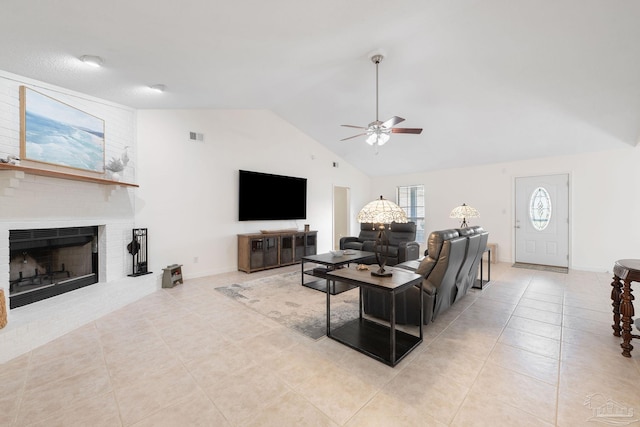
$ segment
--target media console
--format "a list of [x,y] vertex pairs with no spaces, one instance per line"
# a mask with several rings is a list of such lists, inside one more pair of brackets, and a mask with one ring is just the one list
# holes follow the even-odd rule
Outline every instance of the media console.
[[238,270],[249,273],[257,271],[289,265],[301,262],[302,257],[317,254],[317,231],[301,231],[293,230],[284,230],[266,231],[258,233],[238,234]]

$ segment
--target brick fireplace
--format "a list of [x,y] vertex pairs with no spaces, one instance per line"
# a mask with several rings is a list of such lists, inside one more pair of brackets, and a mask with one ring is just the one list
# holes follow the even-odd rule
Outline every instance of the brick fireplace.
[[[96,267],[95,281],[89,286],[83,281],[88,274],[82,274],[81,282],[70,286],[69,292],[50,296],[38,301],[11,308],[8,313],[9,322],[6,327],[0,330],[0,364],[31,350],[157,290],[160,286],[160,274],[153,274],[137,277],[127,277],[133,267],[131,257],[126,248],[131,239],[132,220],[103,219],[99,220],[91,219],[73,220],[79,229],[95,229],[97,238],[86,243],[90,251],[91,263]],[[17,262],[24,265],[24,257],[21,252],[11,257],[10,236],[17,231],[25,233],[37,230],[69,229],[69,222],[53,219],[44,221],[12,222],[9,226],[0,222],[0,286],[4,289],[7,299],[7,307],[15,305],[11,293],[12,275],[11,264]],[[38,254],[34,254],[34,260],[27,259],[27,264],[37,263],[43,274],[53,276],[55,280],[66,281],[66,270],[72,276],[79,269],[72,264],[52,262],[51,267],[47,267]],[[29,294],[20,294],[27,286],[14,283],[13,287],[19,297]]]
[[9,230],[9,245],[10,257],[9,272],[10,308],[16,308],[94,284],[98,282],[98,263],[99,257],[98,226],[76,227],[18,230]]
[[[85,172],[22,160],[21,164],[27,171],[0,170],[0,288],[4,291],[8,313],[8,323],[0,332],[0,363],[10,360],[159,289],[161,277],[160,273],[128,278],[134,264],[127,248],[134,228],[138,228],[135,219],[136,189],[117,182],[90,181],[74,178]],[[105,121],[105,163],[114,157],[119,157],[127,146],[130,159],[126,169],[120,173],[121,183],[136,183],[136,110],[16,75],[0,72],[0,115],[5,119],[0,122],[0,159],[11,155],[20,157],[20,116],[19,85],[27,85],[62,102],[100,118]],[[92,236],[79,236],[76,241],[63,241],[66,236],[49,237],[55,249],[49,258],[36,247],[10,247],[13,240],[37,230],[69,230],[74,229],[92,229]],[[20,300],[38,292],[47,293],[46,288],[73,288],[23,305]],[[83,261],[67,261],[69,253],[83,253]],[[56,175],[40,175],[32,169],[49,169],[60,173]],[[79,283],[71,284],[70,279],[79,279]],[[153,260],[154,252],[150,249],[149,259]],[[89,285],[82,281],[94,282]]]

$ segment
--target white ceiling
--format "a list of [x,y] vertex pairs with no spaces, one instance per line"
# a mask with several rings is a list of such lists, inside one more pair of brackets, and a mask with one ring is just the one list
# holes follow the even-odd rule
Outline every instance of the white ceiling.
[[[640,0],[373,0],[271,1],[155,0],[0,0],[0,69],[140,109],[173,108],[270,109],[370,176],[394,174],[634,146],[640,135]],[[360,138],[342,142],[338,140],[357,133],[339,124],[366,125],[375,119],[375,67],[368,58],[376,51],[386,55],[380,67],[380,120],[396,115],[406,119],[401,126],[425,128],[421,135],[394,135],[378,154]],[[89,69],[76,58],[84,54],[100,55],[105,61],[103,69]],[[164,94],[151,93],[146,86],[160,82],[168,87]]]

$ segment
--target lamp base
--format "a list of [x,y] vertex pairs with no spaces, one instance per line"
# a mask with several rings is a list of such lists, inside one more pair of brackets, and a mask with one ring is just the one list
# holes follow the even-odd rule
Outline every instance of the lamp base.
[[390,277],[392,276],[392,272],[383,270],[384,269],[380,269],[377,271],[371,271],[371,275],[377,277]]

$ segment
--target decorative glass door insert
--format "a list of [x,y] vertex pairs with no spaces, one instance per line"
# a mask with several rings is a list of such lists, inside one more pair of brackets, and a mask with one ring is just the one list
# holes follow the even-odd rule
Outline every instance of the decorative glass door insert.
[[539,231],[543,231],[547,226],[551,218],[552,210],[551,199],[547,190],[542,187],[537,187],[532,193],[530,201],[529,217],[534,228]]

